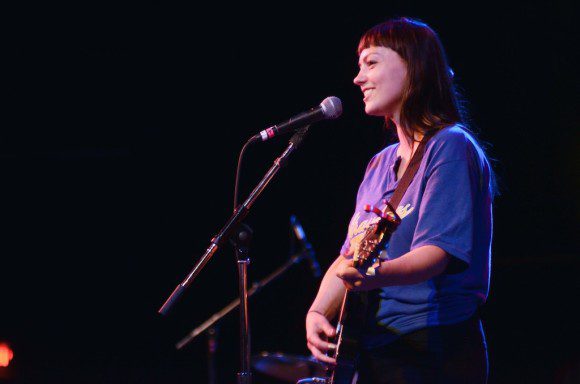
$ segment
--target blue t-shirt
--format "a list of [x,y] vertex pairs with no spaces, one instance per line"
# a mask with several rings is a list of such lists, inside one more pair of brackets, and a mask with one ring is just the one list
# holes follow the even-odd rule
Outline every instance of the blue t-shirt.
[[[427,327],[455,323],[468,319],[486,299],[489,289],[492,229],[492,198],[490,168],[484,153],[472,136],[458,125],[440,130],[428,141],[420,167],[397,208],[397,212],[402,220],[386,247],[388,259],[395,259],[418,247],[432,245],[440,247],[454,258],[449,265],[460,266],[456,271],[447,271],[427,281],[411,285],[384,287],[372,293],[377,300],[370,316],[367,331],[362,341],[366,349],[386,344],[403,334]],[[358,192],[355,212],[350,222],[347,237],[340,254],[346,254],[350,248],[358,246],[366,227],[378,218],[372,213],[366,213],[363,209],[366,203],[382,208],[386,205],[381,200],[390,198],[398,183],[395,167],[397,160],[398,143],[387,147],[373,157],[369,163]]]

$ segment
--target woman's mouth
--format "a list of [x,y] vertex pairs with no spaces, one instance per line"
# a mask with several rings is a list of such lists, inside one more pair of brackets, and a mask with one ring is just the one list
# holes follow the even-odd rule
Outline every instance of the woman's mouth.
[[372,88],[368,88],[363,90],[364,97],[363,100],[364,101],[366,102],[372,95],[374,89]]

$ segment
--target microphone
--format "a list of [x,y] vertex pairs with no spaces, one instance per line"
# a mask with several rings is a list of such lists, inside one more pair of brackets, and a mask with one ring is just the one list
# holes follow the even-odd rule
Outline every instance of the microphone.
[[331,96],[324,99],[319,106],[297,115],[282,123],[270,127],[253,136],[250,140],[251,142],[258,141],[266,141],[278,135],[293,131],[297,129],[321,120],[338,118],[342,113],[342,104],[340,99],[333,96]]
[[317,278],[321,276],[321,269],[319,264],[316,258],[315,253],[311,245],[306,238],[305,233],[300,223],[295,215],[290,215],[290,222],[295,235],[297,239],[300,243],[305,253],[311,270],[314,276]]

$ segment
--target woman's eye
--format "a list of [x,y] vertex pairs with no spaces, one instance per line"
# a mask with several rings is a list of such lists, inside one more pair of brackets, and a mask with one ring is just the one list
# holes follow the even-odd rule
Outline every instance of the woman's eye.
[[367,64],[369,67],[375,65],[376,63],[376,61],[370,61],[368,62],[367,63]]

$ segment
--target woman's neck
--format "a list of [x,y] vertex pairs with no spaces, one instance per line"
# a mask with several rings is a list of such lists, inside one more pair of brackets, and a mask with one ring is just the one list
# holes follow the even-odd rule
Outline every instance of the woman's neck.
[[423,136],[421,133],[414,131],[414,140],[408,137],[404,128],[400,123],[399,118],[393,118],[392,120],[396,127],[397,134],[399,141],[399,146],[397,151],[397,155],[408,161],[412,156]]

